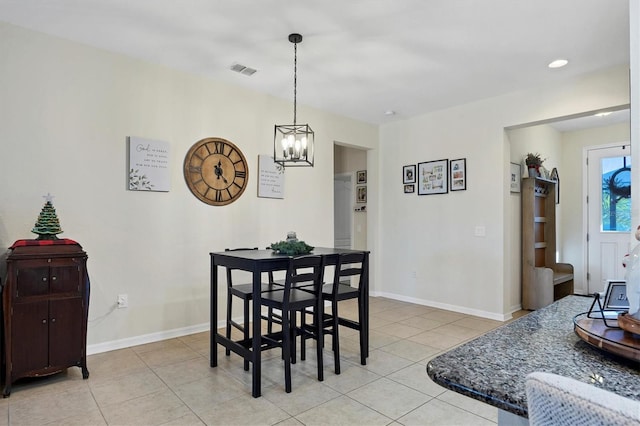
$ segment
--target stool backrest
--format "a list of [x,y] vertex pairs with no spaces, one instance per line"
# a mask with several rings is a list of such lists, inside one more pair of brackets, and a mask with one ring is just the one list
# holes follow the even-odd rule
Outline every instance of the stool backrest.
[[290,262],[289,267],[286,274],[284,288],[285,293],[283,301],[286,310],[290,300],[291,290],[304,291],[313,294],[318,298],[322,292],[322,283],[324,266],[322,256],[312,255],[305,255],[292,258]]
[[366,267],[365,260],[366,256],[364,252],[359,252],[355,253],[343,253],[339,255],[337,264],[336,264],[334,272],[333,288],[333,292],[335,295],[339,284],[347,280],[351,281],[352,277],[356,277],[357,287],[361,292],[364,288],[363,284],[364,274],[367,268]]
[[[235,268],[226,267],[226,272],[227,284],[228,288],[233,286],[232,281],[232,272]],[[253,248],[235,248],[231,249],[229,248],[225,248],[225,252],[247,250],[258,250],[258,246]]]

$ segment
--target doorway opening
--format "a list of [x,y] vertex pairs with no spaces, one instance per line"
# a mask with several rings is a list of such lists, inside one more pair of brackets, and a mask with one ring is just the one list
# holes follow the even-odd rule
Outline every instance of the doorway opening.
[[630,250],[631,214],[631,157],[629,143],[590,148],[586,149],[587,203],[587,294],[603,291],[606,287],[607,280],[623,280],[625,274],[621,259]]
[[342,248],[358,249],[362,250],[367,248],[367,221],[366,198],[356,196],[366,190],[367,150],[334,143],[334,241],[335,247]]

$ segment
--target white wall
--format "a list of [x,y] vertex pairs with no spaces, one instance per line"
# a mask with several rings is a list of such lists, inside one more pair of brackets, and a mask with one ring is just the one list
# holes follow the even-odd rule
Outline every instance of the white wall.
[[[514,247],[510,235],[513,202],[509,190],[510,145],[504,128],[629,103],[628,67],[624,66],[564,82],[562,85],[542,87],[459,106],[382,126],[380,133],[380,198],[385,201],[380,203],[380,257],[385,262],[378,281],[381,294],[494,318],[506,318],[513,309],[513,292],[511,254],[520,250],[519,246]],[[452,159],[467,157],[468,189],[443,195],[405,197],[399,177],[402,165],[446,158]],[[473,236],[477,226],[486,228],[486,237]]]
[[[44,202],[41,196],[49,192],[55,196],[54,202],[65,236],[79,241],[89,255],[88,269],[92,283],[88,340],[90,348],[144,336],[162,337],[163,333],[205,326],[209,318],[209,253],[233,246],[266,246],[285,237],[288,230],[298,231],[298,236],[316,247],[333,245],[333,140],[370,149],[370,191],[377,191],[377,127],[300,106],[297,115],[311,124],[316,133],[315,168],[287,168],[285,200],[257,198],[257,155],[272,153],[273,124],[291,118],[292,103],[217,82],[0,23],[0,181],[0,246],[8,247],[17,239],[36,237],[30,232]],[[235,143],[244,153],[250,165],[249,187],[238,201],[221,208],[200,203],[188,190],[182,174],[184,155],[197,140],[213,136],[223,137]],[[167,141],[171,144],[171,190],[167,193],[126,191],[126,136],[136,136]],[[129,308],[112,311],[118,293],[129,294]],[[376,207],[367,219],[377,228]],[[219,318],[225,316],[224,303],[219,304]],[[375,267],[370,278],[375,286]],[[375,207],[376,197],[367,204]]]

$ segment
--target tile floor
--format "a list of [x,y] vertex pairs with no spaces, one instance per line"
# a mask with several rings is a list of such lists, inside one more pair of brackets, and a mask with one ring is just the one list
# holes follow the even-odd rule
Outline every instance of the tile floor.
[[[471,316],[383,298],[371,298],[370,309],[371,324],[370,355],[366,366],[360,366],[357,332],[341,327],[342,375],[333,373],[333,356],[328,344],[325,349],[325,381],[317,382],[314,350],[308,350],[307,360],[293,365],[293,391],[289,394],[284,393],[284,376],[279,349],[263,352],[262,398],[251,398],[251,373],[243,371],[243,362],[236,354],[226,358],[223,350],[219,350],[219,367],[211,369],[208,362],[209,332],[88,356],[90,379],[82,380],[80,368],[71,368],[66,372],[46,378],[22,381],[14,384],[10,398],[0,399],[0,425],[230,425],[234,424],[287,425],[480,425],[497,423],[497,409],[443,388],[431,381],[426,373],[426,364],[432,357],[498,326],[503,323]],[[340,304],[341,313],[354,318],[355,304],[350,301]]]

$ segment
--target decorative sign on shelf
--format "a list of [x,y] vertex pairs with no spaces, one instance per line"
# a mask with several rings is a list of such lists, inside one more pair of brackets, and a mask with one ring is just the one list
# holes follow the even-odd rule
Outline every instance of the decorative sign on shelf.
[[258,188],[258,197],[284,199],[284,167],[279,164],[275,163],[272,157],[268,155],[259,155],[258,161],[259,165]]
[[169,167],[170,151],[170,147],[169,142],[146,139],[132,136],[128,138],[129,151],[128,164],[129,177],[128,184],[128,189],[134,191],[151,191],[168,192],[170,189],[170,171]]

